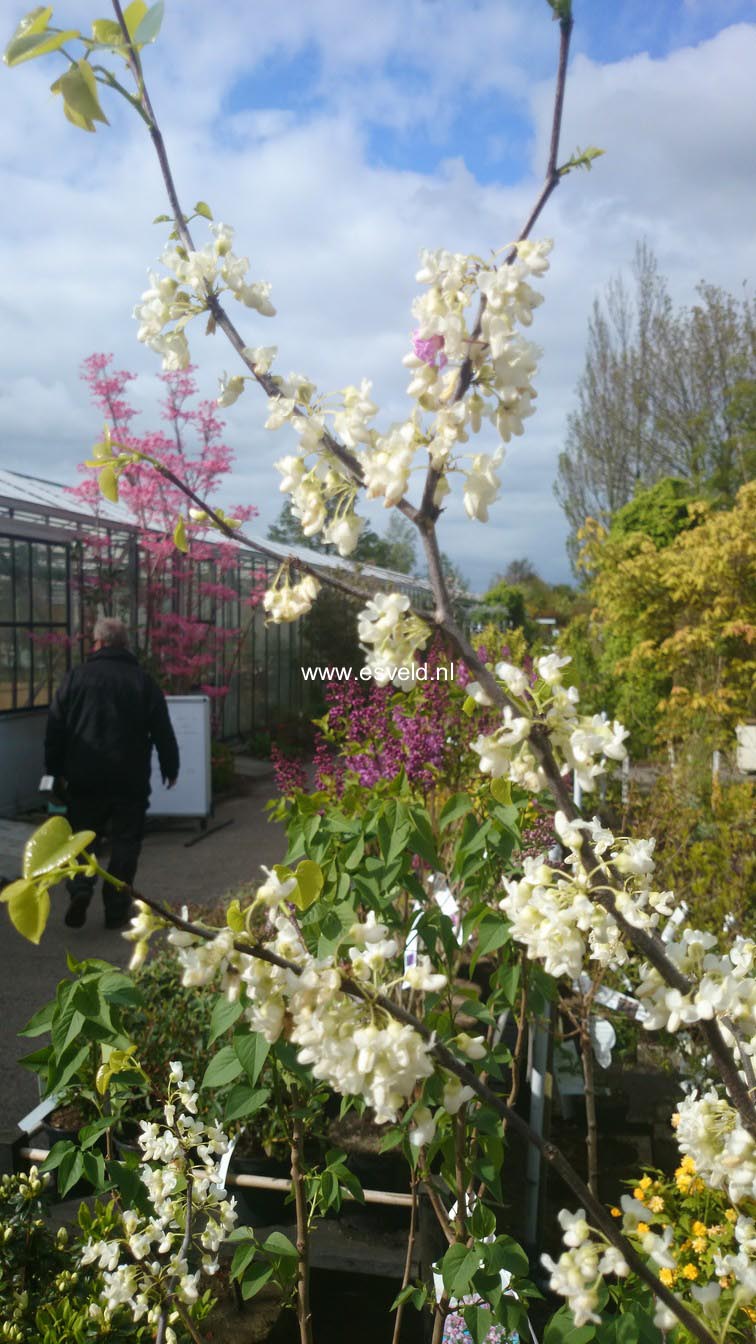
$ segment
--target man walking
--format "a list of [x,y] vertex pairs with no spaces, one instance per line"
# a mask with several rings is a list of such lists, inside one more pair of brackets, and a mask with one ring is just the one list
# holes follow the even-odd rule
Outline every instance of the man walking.
[[[150,790],[152,746],[156,746],[163,783],[172,788],[179,771],[179,752],[163,692],[128,649],[127,629],[119,619],[99,618],[93,630],[93,650],[85,662],[68,672],[56,693],[49,712],[45,742],[45,772],[65,782],[69,821],[74,832],[87,829],[97,832],[96,849],[100,847],[108,821],[111,826],[111,855],[108,872],[130,886],[134,880],[140,851]],[[70,901],[64,920],[67,926],[79,929],[85,922],[96,879],[79,874],[68,882]],[[131,897],[109,883],[103,884],[106,929],[123,929],[130,920]]]

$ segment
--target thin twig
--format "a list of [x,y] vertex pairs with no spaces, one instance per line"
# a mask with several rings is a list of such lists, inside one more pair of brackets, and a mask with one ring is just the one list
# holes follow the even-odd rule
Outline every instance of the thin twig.
[[[408,1287],[411,1275],[416,1233],[416,1226],[418,1199],[418,1185],[417,1178],[413,1176],[411,1184],[411,1191],[412,1201],[410,1211],[410,1223],[404,1269],[401,1283],[400,1294]],[[392,1344],[399,1344],[404,1308],[404,1302],[400,1302],[396,1310]]]

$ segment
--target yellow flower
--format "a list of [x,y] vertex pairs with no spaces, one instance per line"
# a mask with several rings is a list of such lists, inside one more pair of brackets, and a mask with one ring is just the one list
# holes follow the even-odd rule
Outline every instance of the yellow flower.
[[642,1203],[644,1202],[645,1191],[640,1185],[634,1189],[633,1193],[633,1197],[637,1200]]
[[692,1244],[692,1249],[698,1254],[702,1254],[706,1249],[708,1244],[706,1238],[702,1236],[698,1236],[693,1239]]
[[690,1263],[684,1266],[682,1272],[683,1277],[689,1280],[696,1280],[699,1276],[699,1269],[694,1265]]
[[682,1194],[687,1194],[690,1190],[693,1180],[691,1176],[678,1169],[675,1175],[676,1183],[679,1190]]
[[640,1237],[644,1237],[649,1233],[650,1229],[649,1224],[642,1222],[638,1222],[636,1230],[636,1234]]
[[696,1165],[694,1159],[689,1155],[685,1155],[682,1159],[680,1166],[680,1169],[684,1172],[691,1174],[696,1174]]
[[640,1188],[645,1191],[651,1186],[652,1182],[651,1178],[646,1174],[639,1182]]
[[620,1218],[622,1215],[621,1210],[615,1206],[610,1209],[610,1213],[612,1217],[616,1218]]
[[733,1223],[737,1222],[738,1214],[736,1210],[732,1208],[725,1211],[725,1217],[729,1223]]
[[662,1267],[659,1272],[659,1279],[665,1286],[670,1287],[674,1285],[676,1278],[676,1272],[666,1267]]
[[653,1213],[661,1213],[664,1209],[664,1200],[658,1195],[654,1195],[649,1202],[649,1207]]
[[707,1236],[710,1238],[720,1237],[726,1230],[723,1224],[717,1224],[707,1228]]
[[728,1276],[722,1276],[718,1281],[719,1285],[722,1289],[726,1289],[732,1286],[732,1279]]
[[671,1124],[673,1128],[677,1129],[680,1123],[680,1117],[679,1113],[675,1112],[671,1118]]

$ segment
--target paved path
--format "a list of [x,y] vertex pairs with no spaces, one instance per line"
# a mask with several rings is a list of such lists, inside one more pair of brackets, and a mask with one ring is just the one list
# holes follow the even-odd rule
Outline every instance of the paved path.
[[[285,845],[283,828],[270,822],[262,809],[275,792],[271,778],[245,778],[243,795],[219,803],[210,826],[232,820],[230,824],[187,848],[186,843],[200,832],[188,823],[166,822],[146,836],[137,879],[137,887],[171,905],[212,904],[241,885],[260,878],[260,863],[268,866],[282,859]],[[18,1066],[16,1060],[41,1042],[20,1040],[16,1033],[40,1006],[53,997],[58,981],[66,975],[66,950],[78,958],[100,957],[118,964],[126,964],[131,946],[117,933],[104,931],[99,894],[94,897],[86,926],[80,930],[68,930],[62,922],[67,900],[63,887],[54,889],[51,917],[41,943],[37,948],[18,936],[2,907],[0,913],[0,1131],[12,1130],[19,1118],[33,1108],[37,1100],[37,1078]],[[22,823],[3,823],[2,848],[7,865],[4,874],[9,879],[19,875],[21,849],[30,829]]]

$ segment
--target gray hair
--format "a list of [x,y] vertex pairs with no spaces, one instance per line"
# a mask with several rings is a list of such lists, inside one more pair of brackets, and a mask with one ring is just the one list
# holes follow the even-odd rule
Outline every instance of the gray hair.
[[128,647],[128,633],[124,622],[117,618],[109,617],[99,617],[95,623],[93,631],[93,641],[105,647],[124,649]]

